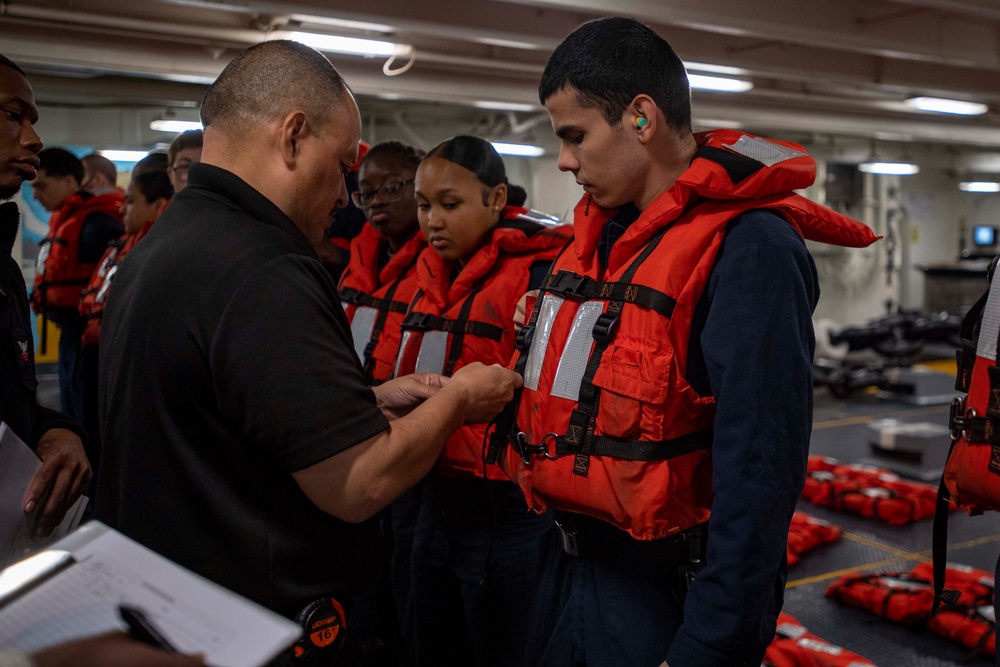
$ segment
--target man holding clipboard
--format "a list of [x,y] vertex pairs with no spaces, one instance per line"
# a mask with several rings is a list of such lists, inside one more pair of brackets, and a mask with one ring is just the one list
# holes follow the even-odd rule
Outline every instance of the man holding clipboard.
[[[0,242],[6,255],[0,268],[0,324],[10,332],[1,339],[8,349],[0,350],[0,416],[25,441],[33,444],[42,464],[26,495],[25,512],[34,509],[46,487],[53,484],[53,490],[39,518],[38,531],[48,533],[58,525],[63,515],[82,493],[91,477],[91,470],[83,451],[80,426],[60,413],[39,406],[36,401],[33,347],[25,286],[19,267],[10,256],[19,223],[19,213],[15,203],[0,204]],[[33,179],[38,160],[34,155],[42,149],[42,141],[32,127],[39,117],[32,90],[23,71],[8,58],[0,56],[0,202],[9,199],[18,192],[23,181]],[[126,667],[196,667],[204,664],[199,656],[175,656],[117,633],[54,646],[29,656],[17,651],[0,651],[0,667],[84,667],[102,665]]]

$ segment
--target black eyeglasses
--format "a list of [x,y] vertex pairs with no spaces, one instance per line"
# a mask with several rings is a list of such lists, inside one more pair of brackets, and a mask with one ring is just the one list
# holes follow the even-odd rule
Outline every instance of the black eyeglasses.
[[352,201],[359,207],[368,207],[373,201],[377,194],[383,203],[391,203],[399,200],[405,187],[414,182],[415,179],[409,179],[404,181],[395,181],[387,183],[377,189],[371,190],[360,190],[352,193]]

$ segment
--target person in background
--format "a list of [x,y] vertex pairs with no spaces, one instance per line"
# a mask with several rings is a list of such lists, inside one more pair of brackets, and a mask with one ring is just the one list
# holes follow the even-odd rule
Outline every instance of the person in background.
[[117,184],[117,169],[111,160],[97,153],[93,153],[82,158],[81,161],[84,167],[84,175],[81,185],[81,189],[95,195],[101,195],[121,191]]
[[380,383],[391,378],[400,336],[400,327],[405,311],[416,292],[416,263],[418,255],[427,247],[426,240],[420,232],[412,186],[422,153],[395,140],[374,145],[360,162],[359,185],[351,198],[368,221],[351,243],[349,263],[341,277],[338,287],[352,331],[356,351],[371,382]]
[[[98,413],[98,392],[99,378],[98,369],[100,325],[104,309],[110,294],[111,285],[120,264],[136,244],[142,239],[173,196],[173,189],[166,171],[148,171],[133,177],[127,191],[122,211],[125,234],[114,241],[104,254],[87,287],[83,290],[79,310],[84,322],[78,366],[83,387],[83,412],[84,426],[89,436],[87,454],[96,479],[100,468],[101,449]],[[96,504],[96,496],[92,487],[90,500]]]
[[[362,123],[354,98],[333,65],[320,52],[294,41],[272,40],[252,46],[232,60],[207,92],[200,110],[205,128],[203,161],[191,167],[187,187],[175,195],[155,225],[120,266],[101,325],[100,405],[103,445],[97,518],[185,567],[310,628],[312,614],[335,598],[347,616],[345,626],[350,634],[353,598],[371,585],[379,565],[379,531],[373,517],[428,472],[449,436],[465,423],[489,421],[511,399],[520,377],[504,368],[472,363],[449,379],[431,374],[398,378],[371,389],[365,381],[335,285],[316,254],[334,211],[346,205],[345,176],[357,158]],[[300,649],[312,654],[353,650],[341,640],[329,645],[312,644],[307,631]]]
[[[550,262],[569,239],[569,228],[546,226],[528,216],[526,210],[508,206],[504,162],[489,142],[474,136],[455,136],[432,149],[416,171],[415,189],[420,227],[430,246],[421,253],[417,265],[418,292],[404,321],[396,373],[431,372],[452,375],[471,362],[506,363],[515,351],[513,316],[518,300],[545,276]],[[523,665],[522,638],[534,591],[534,574],[539,537],[548,525],[546,518],[528,514],[522,495],[496,465],[485,466],[482,459],[486,426],[467,426],[452,436],[424,486],[412,555],[417,665],[459,664],[513,667]]]
[[187,130],[178,135],[171,143],[168,150],[168,173],[174,192],[180,192],[186,187],[189,169],[201,160],[203,144],[203,130]]
[[[420,232],[413,186],[416,170],[423,153],[396,140],[373,145],[360,161],[358,189],[352,193],[353,202],[365,216],[367,222],[351,242],[349,263],[341,276],[338,290],[351,326],[354,346],[370,383],[377,384],[392,379],[396,352],[398,348],[403,317],[417,290],[416,261],[421,252],[427,247],[425,238]],[[419,505],[420,489],[419,484],[392,503],[385,530],[393,545],[389,576],[395,609],[389,624],[398,627],[407,663],[412,662],[413,612],[410,590],[410,554]]]
[[44,320],[50,320],[60,328],[58,369],[59,375],[61,411],[79,420],[83,421],[82,386],[77,368],[77,360],[83,323],[78,311],[81,294],[109,244],[123,233],[120,210],[125,197],[119,190],[96,195],[80,190],[84,172],[82,161],[62,148],[50,148],[39,152],[39,168],[32,182],[34,197],[51,214],[48,235],[40,244],[31,304],[34,311],[43,316],[43,352],[46,345]]
[[508,205],[516,207],[525,207],[527,199],[527,191],[519,185],[508,183]]
[[611,18],[586,23],[567,37],[551,55],[538,89],[561,145],[557,166],[573,174],[586,193],[574,212],[574,240],[557,259],[523,330],[515,368],[524,369],[524,389],[500,435],[510,437],[501,462],[536,513],[553,508],[555,521],[540,551],[542,567],[525,664],[551,667],[573,663],[591,666],[758,667],[774,632],[786,578],[786,544],[790,521],[803,487],[812,416],[812,312],[818,298],[818,275],[802,237],[861,247],[877,240],[869,228],[793,193],[815,179],[815,163],[798,145],[768,140],[728,129],[692,134],[689,84],[684,64],[660,35],[633,19]]
[[330,225],[325,232],[326,242],[321,245],[318,250],[321,259],[334,281],[339,282],[342,273],[350,261],[350,242],[361,232],[365,224],[365,213],[355,204],[353,195],[358,189],[358,174],[361,162],[371,146],[362,140],[359,145],[359,156],[357,161],[351,168],[345,177],[346,186],[348,194],[348,204],[335,212]]
[[[82,429],[72,419],[38,405],[35,394],[37,386],[27,293],[20,267],[10,254],[17,235],[20,219],[17,205],[9,200],[20,190],[22,183],[35,177],[39,164],[37,156],[43,144],[34,127],[39,117],[32,90],[23,70],[5,56],[0,55],[0,200],[0,244],[4,254],[0,270],[0,328],[5,329],[0,339],[0,418],[41,458],[42,464],[24,497],[25,511],[33,511],[45,487],[53,486],[48,502],[42,509],[37,527],[42,534],[50,534],[86,487],[91,475],[81,439]],[[61,644],[29,655],[17,650],[0,650],[0,667],[95,667],[109,665],[117,667],[205,667],[199,656],[171,656],[159,650],[131,639],[120,632]]]
[[168,154],[160,151],[154,151],[149,153],[135,164],[132,169],[131,176],[133,179],[142,174],[151,171],[160,171],[169,174],[169,158]]

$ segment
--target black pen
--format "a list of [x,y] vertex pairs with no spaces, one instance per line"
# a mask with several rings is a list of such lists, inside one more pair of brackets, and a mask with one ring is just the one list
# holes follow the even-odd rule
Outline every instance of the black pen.
[[119,605],[119,616],[129,627],[129,634],[134,639],[158,648],[169,654],[178,654],[178,652],[154,625],[150,621],[140,609],[125,605]]

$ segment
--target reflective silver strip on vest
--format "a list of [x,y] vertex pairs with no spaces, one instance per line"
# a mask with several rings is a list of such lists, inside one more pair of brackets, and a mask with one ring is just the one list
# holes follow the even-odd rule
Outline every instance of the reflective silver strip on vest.
[[806,153],[757,137],[750,137],[744,134],[733,144],[722,144],[727,148],[737,153],[763,163],[768,167],[786,160],[798,157],[807,157]]
[[356,310],[351,323],[351,330],[356,353],[361,361],[364,362],[364,351],[370,340],[373,332],[373,329],[378,312],[375,308],[359,306]]
[[524,386],[529,389],[537,391],[540,373],[546,352],[553,324],[557,314],[565,299],[559,296],[545,295],[542,300],[538,317],[535,324],[535,329],[525,369]]
[[400,367],[406,352],[407,347],[412,337],[412,331],[402,331],[399,348],[394,366],[393,377],[400,377]]
[[345,311],[346,312],[350,304],[349,303],[345,301],[341,301],[341,305],[342,307]]
[[115,265],[107,273],[101,287],[96,295],[95,300],[96,303],[103,303],[106,299],[107,293],[110,287],[115,274],[117,273],[119,266]]
[[594,342],[593,335],[593,327],[607,304],[603,301],[589,301],[582,304],[576,314],[558,365],[551,393],[553,395],[575,401],[579,399],[580,386]]
[[996,361],[997,357],[997,339],[1000,332],[1000,288],[991,287],[987,303],[985,307],[978,341],[977,356]]
[[421,344],[416,363],[415,372],[430,372],[439,374],[443,373],[449,333],[441,331],[427,331],[423,333]]

